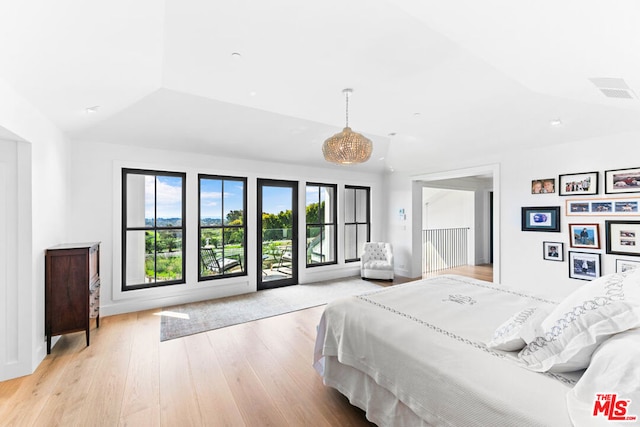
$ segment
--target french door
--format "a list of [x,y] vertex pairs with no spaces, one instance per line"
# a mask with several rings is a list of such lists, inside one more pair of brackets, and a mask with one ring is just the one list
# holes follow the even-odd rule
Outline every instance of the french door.
[[258,290],[297,284],[298,280],[298,242],[297,238],[298,230],[298,182],[277,180],[258,179],[257,185],[258,225]]

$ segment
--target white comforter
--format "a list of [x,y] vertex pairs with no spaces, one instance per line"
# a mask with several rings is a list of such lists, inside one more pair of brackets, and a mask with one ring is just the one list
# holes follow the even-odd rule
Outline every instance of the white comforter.
[[[326,384],[336,388],[349,397],[352,403],[366,410],[368,418],[380,425],[407,425],[415,414],[424,425],[477,426],[560,426],[571,425],[566,406],[566,395],[580,375],[536,374],[516,365],[513,354],[489,350],[484,343],[489,341],[494,330],[517,311],[527,307],[551,305],[556,303],[528,295],[505,287],[458,276],[441,276],[436,278],[390,287],[360,296],[334,301],[327,306],[319,325],[313,365],[323,377]],[[408,418],[400,415],[412,411]],[[397,403],[387,401],[391,396]],[[351,379],[346,372],[356,375]]]

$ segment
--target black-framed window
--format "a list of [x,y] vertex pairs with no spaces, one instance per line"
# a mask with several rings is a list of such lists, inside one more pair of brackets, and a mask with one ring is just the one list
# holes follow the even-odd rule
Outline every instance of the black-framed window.
[[337,186],[333,184],[307,183],[306,190],[306,266],[312,266],[332,264],[337,264],[337,226],[336,222],[337,214],[337,205],[336,200]]
[[364,243],[370,241],[370,231],[371,227],[370,220],[370,188],[358,186],[345,186],[344,196],[345,194],[345,232],[344,236],[345,250],[345,262],[355,262],[360,260],[360,255]]
[[200,174],[198,178],[199,186],[199,280],[207,280],[226,277],[247,275],[246,262],[247,254],[246,241],[247,231],[246,212],[247,196],[246,191],[248,179],[239,177],[219,176],[206,175]]
[[185,227],[186,173],[122,168],[122,291],[159,286],[185,283]]

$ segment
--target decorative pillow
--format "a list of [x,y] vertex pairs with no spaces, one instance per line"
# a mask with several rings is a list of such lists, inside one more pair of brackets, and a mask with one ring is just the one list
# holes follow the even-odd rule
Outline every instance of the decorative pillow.
[[560,372],[572,371],[586,368],[593,352],[599,344],[612,335],[630,329],[640,327],[640,270],[614,274],[601,277],[583,286],[568,296],[544,319],[536,330],[536,337],[521,350],[518,357],[524,366],[532,370],[541,372],[545,371]]
[[526,336],[530,336],[534,335],[535,327],[549,312],[551,308],[543,307],[528,307],[516,313],[505,322],[498,327],[494,333],[491,340],[487,345],[489,348],[506,351],[512,351],[521,350],[527,343]]
[[[609,415],[628,418],[624,421],[631,421],[640,419],[640,353],[640,329],[633,329],[615,335],[603,342],[593,354],[591,362],[582,377],[574,387],[567,395],[567,406],[572,421],[575,426],[584,426],[599,422],[610,423]],[[616,412],[607,412],[607,405],[612,405]]]

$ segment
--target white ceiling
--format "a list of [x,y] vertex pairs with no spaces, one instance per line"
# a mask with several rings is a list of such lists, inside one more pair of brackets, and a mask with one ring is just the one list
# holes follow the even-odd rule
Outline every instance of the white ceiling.
[[[472,156],[539,145],[549,145],[640,129],[640,99],[606,98],[589,78],[623,78],[633,94],[640,94],[640,1],[556,0],[552,1],[478,0],[326,0],[314,3],[295,0],[235,0],[112,0],[108,2],[81,0],[0,0],[0,76],[73,139],[116,143],[324,166],[320,148],[324,139],[343,128],[345,119],[343,88],[354,88],[350,104],[350,127],[374,140],[374,153],[369,163],[352,167],[365,171],[393,170],[420,172],[463,154]],[[97,114],[87,114],[85,108],[100,105]],[[550,121],[560,118],[562,127],[550,127]]]

